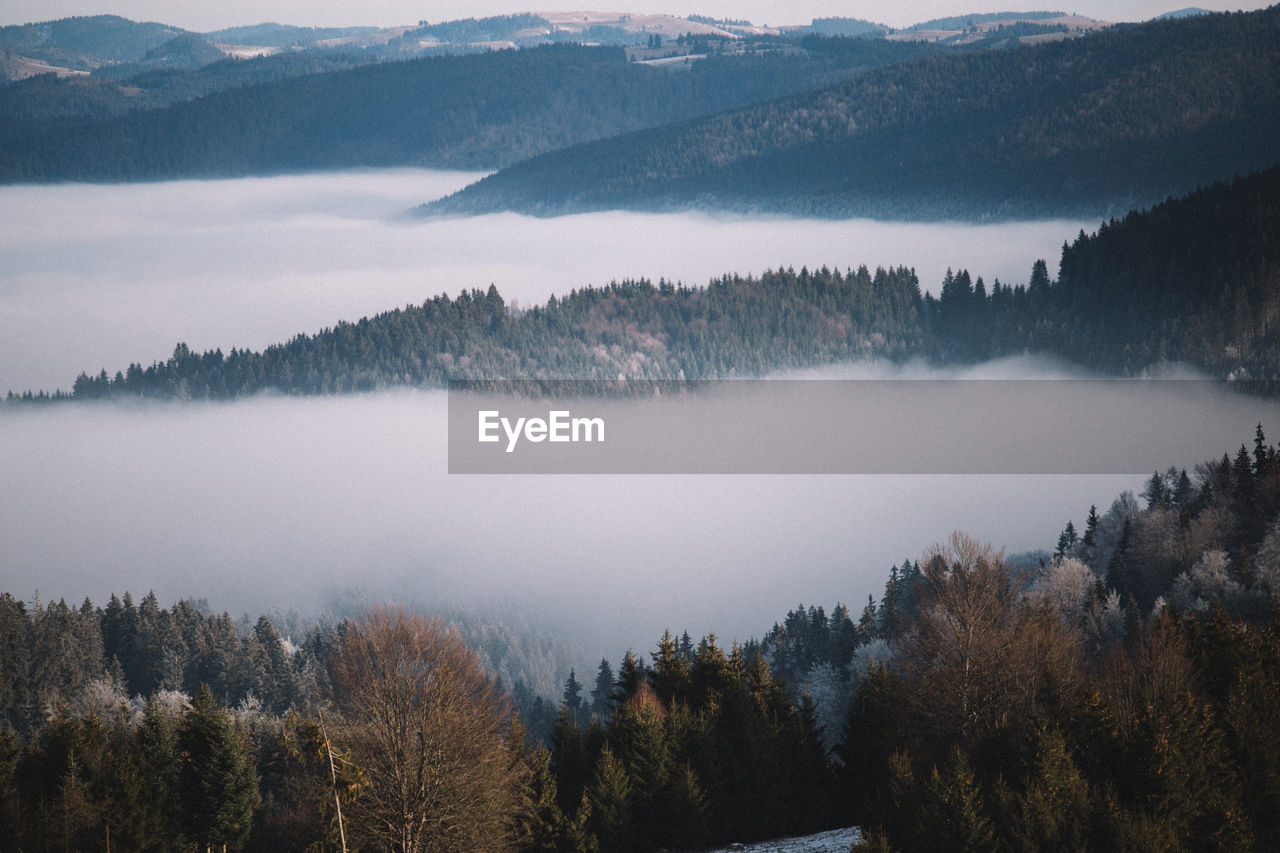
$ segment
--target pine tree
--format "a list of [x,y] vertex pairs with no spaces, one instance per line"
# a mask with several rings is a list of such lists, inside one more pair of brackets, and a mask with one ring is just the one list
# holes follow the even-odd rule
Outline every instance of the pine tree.
[[177,746],[180,756],[177,789],[181,825],[184,833],[203,850],[224,845],[238,850],[248,838],[257,795],[257,776],[227,712],[218,705],[207,685],[202,685],[180,724],[177,733]]
[[978,853],[992,849],[995,841],[994,827],[985,810],[981,789],[963,751],[955,747],[947,764],[941,772],[935,767],[924,786],[919,819],[924,838],[932,849]]
[[618,676],[612,698],[615,709],[635,694],[641,683],[647,678],[647,671],[642,659],[638,659],[629,649],[625,654],[618,672]]
[[587,827],[598,839],[601,850],[625,852],[634,849],[635,834],[631,810],[632,782],[623,764],[607,745],[600,754],[592,780],[587,790],[586,797],[590,810]]
[[1108,588],[1114,590],[1123,597],[1131,597],[1134,591],[1133,584],[1135,570],[1132,549],[1132,524],[1130,519],[1126,517],[1123,524],[1121,536],[1115,551],[1108,564],[1106,574],[1106,583]]
[[572,720],[577,724],[579,712],[582,705],[582,685],[577,681],[575,672],[571,667],[571,672],[566,680],[562,698],[565,706],[568,710]]
[[1026,778],[1015,788],[1003,779],[998,780],[995,786],[996,827],[1007,849],[1030,852],[1043,850],[1080,850],[1089,848],[1091,823],[1094,819],[1089,785],[1071,757],[1069,744],[1064,736],[1041,722],[1028,735],[1025,747]]
[[598,670],[594,687],[591,692],[593,713],[600,719],[607,722],[610,712],[610,701],[614,688],[614,673],[607,659],[602,657]]
[[570,715],[567,708],[562,706],[553,722],[550,735],[552,754],[552,770],[556,783],[559,806],[564,814],[569,815],[577,808],[590,779],[592,768],[592,758],[581,729]]
[[1055,550],[1055,556],[1059,559],[1064,558],[1077,541],[1077,535],[1072,521],[1069,520],[1066,526],[1058,538],[1057,546]]
[[652,657],[651,681],[658,697],[663,703],[668,705],[678,698],[682,697],[689,675],[687,663],[680,654],[676,643],[669,631],[665,631]]
[[523,807],[517,817],[518,824],[517,839],[523,850],[550,853],[570,849],[565,845],[567,825],[564,813],[557,803],[557,788],[552,770],[550,753],[544,749],[535,749],[526,757],[531,771],[529,784],[526,789]]
[[24,605],[7,592],[0,594],[0,729],[6,724],[16,730],[25,729],[29,711],[30,698],[28,692],[29,664],[28,643],[29,625]]
[[1165,508],[1167,501],[1164,479],[1159,472],[1154,472],[1152,476],[1147,482],[1141,496],[1147,501],[1148,509]]
[[136,736],[139,765],[143,776],[143,787],[146,795],[158,810],[163,834],[167,837],[176,837],[178,833],[177,816],[180,810],[177,796],[180,765],[177,741],[173,721],[166,716],[153,697],[146,705]]

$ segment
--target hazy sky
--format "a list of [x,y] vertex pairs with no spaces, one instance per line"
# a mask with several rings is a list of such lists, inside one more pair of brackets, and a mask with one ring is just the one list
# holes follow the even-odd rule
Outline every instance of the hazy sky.
[[[1111,21],[1139,21],[1190,5],[1222,12],[1242,8],[1231,0],[1074,0],[1068,3],[996,2],[989,0],[860,0],[806,0],[784,3],[768,0],[596,0],[553,6],[534,0],[442,0],[425,4],[399,0],[366,0],[358,5],[342,0],[228,0],[219,4],[193,0],[9,0],[0,6],[0,24],[21,23],[81,15],[116,14],[138,20],[158,21],[199,31],[270,21],[301,25],[369,25],[392,26],[426,20],[437,21],[551,8],[705,15],[748,19],[757,24],[778,25],[808,23],[813,17],[838,16],[857,17],[899,27],[937,17],[1010,9],[1048,8]],[[1243,8],[1261,8],[1267,4],[1250,3]]]

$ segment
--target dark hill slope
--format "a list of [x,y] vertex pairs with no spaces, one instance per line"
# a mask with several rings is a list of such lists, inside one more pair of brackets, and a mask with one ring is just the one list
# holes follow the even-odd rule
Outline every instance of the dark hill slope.
[[[709,58],[680,73],[627,62],[621,49],[560,46],[384,63],[231,89],[165,108],[93,119],[68,117],[49,121],[0,123],[0,181],[107,180],[227,175],[359,166],[413,165],[493,169],[563,146],[711,113],[819,86],[885,63],[940,51],[931,45],[897,45],[871,40],[815,40],[813,50]],[[40,116],[41,111],[27,106],[18,111]]]
[[828,88],[710,117],[549,154],[505,170],[429,208],[446,214],[511,209],[542,214],[609,208],[652,209],[688,207],[767,209],[805,214],[967,219],[1075,214],[1116,213],[1280,160],[1280,8],[1257,12],[1154,22],[1054,44],[929,58],[884,67]]

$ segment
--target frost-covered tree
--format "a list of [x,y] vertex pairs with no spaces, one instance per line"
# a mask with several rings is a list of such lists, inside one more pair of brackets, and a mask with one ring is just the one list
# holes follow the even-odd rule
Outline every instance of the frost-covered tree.
[[1241,584],[1231,577],[1231,564],[1228,555],[1220,549],[1213,549],[1203,553],[1190,570],[1179,575],[1174,583],[1173,592],[1174,602],[1182,609],[1187,611],[1206,612],[1215,599],[1227,606],[1236,603],[1243,591]]
[[1066,620],[1073,623],[1081,616],[1089,595],[1098,580],[1086,564],[1078,559],[1069,557],[1053,561],[1043,568],[1031,590],[1032,594],[1048,600]]
[[826,662],[816,662],[807,671],[802,688],[813,704],[815,720],[822,731],[824,747],[829,750],[838,742],[852,693],[850,683],[834,666]]
[[1280,516],[1272,524],[1259,547],[1253,562],[1253,568],[1255,576],[1255,584],[1262,590],[1274,597],[1280,598]]

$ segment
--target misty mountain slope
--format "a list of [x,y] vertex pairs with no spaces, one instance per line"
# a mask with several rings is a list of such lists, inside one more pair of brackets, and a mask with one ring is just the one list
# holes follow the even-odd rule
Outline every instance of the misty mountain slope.
[[427,207],[436,213],[473,213],[507,209],[543,214],[602,209],[745,208],[820,215],[966,219],[1120,212],[1205,183],[1268,165],[1280,156],[1280,8],[1260,12],[1155,22],[1080,39],[1017,49],[927,58],[882,68],[812,93],[554,153],[517,165]]
[[1094,234],[1081,236],[1062,253],[1059,279],[1050,293],[1065,337],[1056,349],[1081,363],[1108,363],[1114,368],[1128,369],[1162,360],[1180,360],[1197,364],[1220,376],[1274,380],[1280,376],[1280,248],[1280,165],[1263,172],[1210,186],[1191,194],[1105,224]]
[[[679,74],[627,61],[621,49],[562,46],[385,63],[229,89],[167,108],[101,118],[0,124],[0,181],[147,179],[274,172],[357,166],[420,165],[454,168],[496,168],[560,147],[731,108],[828,83],[889,62],[940,51],[924,44],[896,45],[878,40],[812,40],[813,50],[705,58]],[[220,63],[172,85],[197,87],[206,73],[233,73],[240,63]],[[40,104],[19,99],[14,110],[40,115]]]

